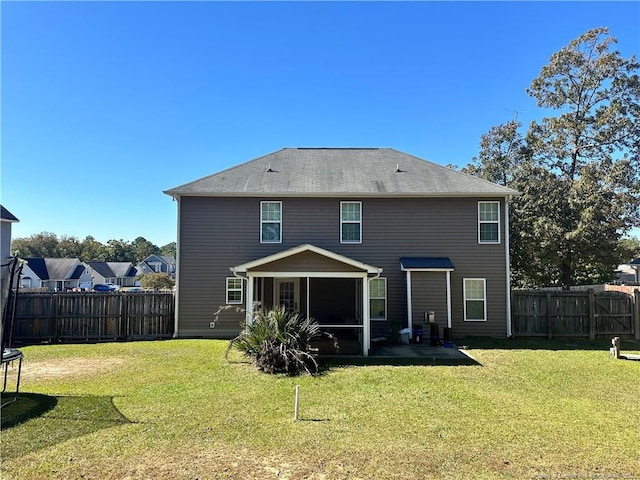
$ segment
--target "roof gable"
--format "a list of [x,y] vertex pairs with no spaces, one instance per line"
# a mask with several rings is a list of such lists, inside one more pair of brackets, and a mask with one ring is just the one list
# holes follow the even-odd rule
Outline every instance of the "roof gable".
[[306,196],[343,196],[347,195],[370,196],[500,196],[517,195],[516,191],[451,169],[390,148],[286,148],[206,177],[166,191],[167,195],[214,196]]
[[45,258],[37,257],[35,258],[25,258],[24,260],[26,261],[29,268],[40,280],[48,280],[49,278],[45,262]]
[[17,222],[19,221],[17,217],[16,217],[4,207],[5,206],[0,205],[0,218],[2,221],[13,222]]
[[133,277],[137,275],[137,271],[131,262],[107,262],[108,268],[109,266],[115,277]]
[[330,251],[308,244],[304,244],[299,246],[234,267],[230,270],[237,273],[244,273],[250,270],[264,270],[264,266],[271,265],[285,264],[290,265],[283,261],[299,255],[306,255],[310,253],[323,257],[331,261],[332,264],[341,264],[341,271],[349,271],[352,269],[344,269],[345,266],[358,270],[373,274],[379,274],[382,270],[377,267],[372,266]]

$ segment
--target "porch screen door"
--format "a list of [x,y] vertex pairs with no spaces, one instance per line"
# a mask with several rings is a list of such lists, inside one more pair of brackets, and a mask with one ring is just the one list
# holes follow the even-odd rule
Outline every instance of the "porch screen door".
[[276,287],[275,291],[276,297],[276,304],[284,307],[288,312],[297,312],[299,308],[299,279],[295,278],[280,278],[276,280]]

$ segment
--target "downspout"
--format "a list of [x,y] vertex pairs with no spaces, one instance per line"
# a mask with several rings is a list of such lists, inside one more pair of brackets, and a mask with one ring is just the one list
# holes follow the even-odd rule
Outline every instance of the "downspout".
[[504,235],[505,241],[505,257],[506,279],[506,318],[507,336],[508,338],[512,337],[511,310],[511,291],[510,268],[510,256],[509,217],[509,203],[513,197],[509,195],[510,196],[505,197],[505,231]]
[[[180,234],[181,204],[179,194],[172,197],[178,203],[177,208],[177,215],[176,260],[176,278],[175,287],[174,310],[174,331],[173,338],[178,338],[179,312],[180,286]],[[93,287],[93,277],[91,282]]]
[[245,314],[246,312],[245,321],[250,324],[250,320],[253,316],[253,288],[248,288],[250,287],[249,278],[243,276],[236,272],[234,267],[230,267],[230,271],[232,272],[233,276],[239,279],[247,284],[246,293],[246,299]]

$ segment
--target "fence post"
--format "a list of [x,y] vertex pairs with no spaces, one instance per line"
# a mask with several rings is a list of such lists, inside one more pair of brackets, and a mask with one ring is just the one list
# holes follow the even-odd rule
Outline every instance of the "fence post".
[[640,340],[640,289],[635,289],[632,297],[633,301],[634,328],[634,336],[635,340]]
[[596,331],[596,300],[595,293],[593,289],[588,289],[589,316],[588,314],[589,322],[589,340],[594,342]]
[[58,301],[57,299],[58,295],[55,295],[49,291],[49,295],[51,299],[54,311],[54,342],[58,343],[60,337],[58,315]]
[[552,333],[551,310],[551,293],[547,292],[546,295],[546,315],[547,329],[547,333],[548,339],[552,339]]

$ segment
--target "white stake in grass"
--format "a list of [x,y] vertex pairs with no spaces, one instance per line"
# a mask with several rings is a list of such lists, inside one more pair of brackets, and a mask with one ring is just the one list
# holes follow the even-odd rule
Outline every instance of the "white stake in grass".
[[297,421],[298,419],[299,396],[299,392],[300,386],[296,384],[295,390],[295,394],[294,413],[294,420]]

